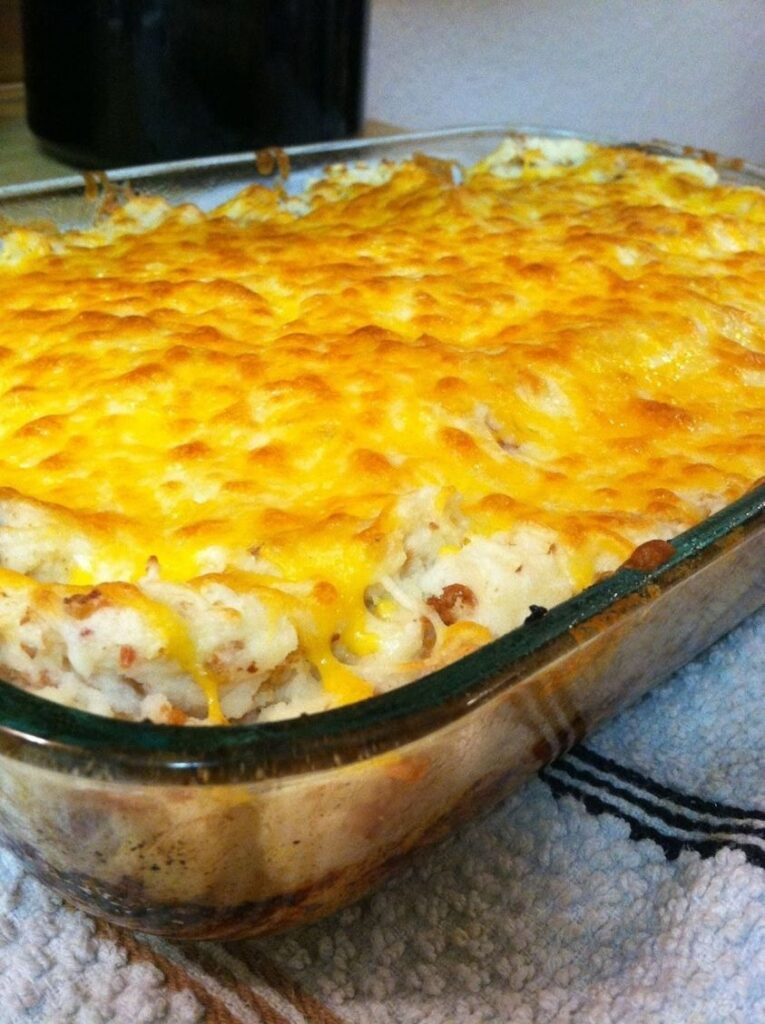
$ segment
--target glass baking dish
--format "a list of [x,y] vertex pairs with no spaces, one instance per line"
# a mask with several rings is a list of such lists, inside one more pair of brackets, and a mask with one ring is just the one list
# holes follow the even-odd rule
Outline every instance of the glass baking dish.
[[[259,934],[310,921],[366,893],[411,854],[498,800],[604,720],[690,659],[765,602],[765,486],[761,482],[742,498],[673,540],[674,556],[652,569],[623,568],[536,620],[417,682],[344,708],[276,723],[239,727],[184,728],[114,721],[59,706],[0,681],[0,837],[37,876],[83,908],[123,926],[185,938],[235,937]],[[416,151],[468,163],[493,150],[511,129],[487,127],[291,149],[287,189],[298,191],[329,162],[404,158]],[[111,181],[210,208],[256,179],[280,182],[278,160],[247,154],[114,172]],[[0,189],[0,214],[12,221],[51,219],[63,226],[83,225],[114,186],[101,179],[97,190],[77,176],[51,182]],[[762,185],[765,173],[739,161],[717,161],[725,180]],[[687,150],[663,144],[643,147],[671,155],[687,155]],[[558,137],[571,134],[537,129],[511,130]]]

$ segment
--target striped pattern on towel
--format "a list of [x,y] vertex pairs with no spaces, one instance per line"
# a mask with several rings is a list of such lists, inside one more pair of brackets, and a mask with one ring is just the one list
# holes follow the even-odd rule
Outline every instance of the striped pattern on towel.
[[185,944],[120,931],[69,908],[25,873],[11,854],[0,851],[0,1024],[647,1024],[746,1024],[765,1020],[765,836],[765,609],[668,682],[543,772],[484,821],[473,824],[425,856],[374,895],[326,920],[294,932],[257,941]]

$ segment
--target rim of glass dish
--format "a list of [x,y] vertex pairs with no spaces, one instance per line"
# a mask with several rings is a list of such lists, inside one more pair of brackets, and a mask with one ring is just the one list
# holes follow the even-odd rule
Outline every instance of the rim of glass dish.
[[[741,533],[765,527],[765,483],[671,540],[676,554],[651,572],[623,568],[551,609],[543,618],[522,626],[437,671],[386,693],[332,710],[269,723],[217,726],[171,726],[116,720],[54,703],[0,679],[0,752],[57,770],[70,770],[81,775],[158,782],[216,782],[282,778],[362,760],[402,746],[451,723],[564,651],[572,628],[613,609],[624,599],[648,590],[651,599],[668,587]],[[669,143],[629,143],[599,138],[581,132],[530,126],[481,125],[472,127],[285,148],[290,158],[448,139],[461,136],[501,134],[575,138],[607,145],[631,146],[671,156],[702,157],[735,174],[765,180],[765,168]],[[109,171],[110,179],[156,177],[169,173],[221,169],[252,161],[252,153]],[[70,176],[33,185],[0,188],[0,199],[33,198],[49,192],[82,188],[82,177]]]
[[380,148],[482,136],[523,137],[540,137],[576,139],[608,147],[633,148],[652,154],[702,160],[724,173],[765,181],[765,167],[742,158],[727,157],[708,149],[656,138],[642,141],[621,137],[535,124],[523,125],[488,122],[474,125],[463,125],[423,131],[402,131],[386,135],[355,138],[283,147],[264,147],[257,150],[157,163],[111,168],[104,173],[87,171],[31,182],[0,186],[0,201],[41,198],[51,192],[81,190],[84,182],[91,182],[96,178],[117,183],[176,175],[193,174],[202,171],[228,170],[250,166],[259,181],[278,176],[278,171],[267,175],[256,170],[255,161],[260,152],[284,152],[291,162],[299,162],[303,158],[370,151]]

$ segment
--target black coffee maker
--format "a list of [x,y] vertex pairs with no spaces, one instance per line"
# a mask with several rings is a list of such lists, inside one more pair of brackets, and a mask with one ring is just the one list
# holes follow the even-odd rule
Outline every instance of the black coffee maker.
[[57,157],[80,167],[109,167],[340,138],[355,134],[360,129],[367,16],[367,0],[68,0],[23,0],[22,8],[28,123],[43,147]]

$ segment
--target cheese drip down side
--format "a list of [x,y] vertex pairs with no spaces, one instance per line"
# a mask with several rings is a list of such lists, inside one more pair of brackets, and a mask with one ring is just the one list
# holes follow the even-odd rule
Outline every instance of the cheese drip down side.
[[[75,595],[124,583],[119,598],[167,639],[159,648],[206,696],[213,721],[237,663],[237,708],[300,674],[321,681],[327,705],[357,700],[431,670],[524,621],[530,603],[548,605],[584,588],[646,540],[671,537],[738,496],[765,472],[765,200],[761,190],[723,185],[705,165],[569,141],[511,140],[458,181],[438,160],[332,170],[297,200],[256,185],[211,214],[137,197],[88,231],[63,233],[17,228],[5,233],[0,261],[0,392],[0,566],[45,588]],[[456,585],[470,595],[445,622],[438,610]],[[257,628],[260,646],[250,651],[247,631]],[[10,610],[1,628],[14,637]]]

